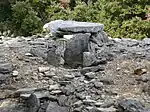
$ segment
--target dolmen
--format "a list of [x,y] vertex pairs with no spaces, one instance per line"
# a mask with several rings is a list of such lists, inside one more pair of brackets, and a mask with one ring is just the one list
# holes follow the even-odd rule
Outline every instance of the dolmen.
[[84,67],[96,66],[97,65],[100,63],[103,63],[103,59],[99,59],[97,55],[97,51],[102,48],[100,47],[109,40],[105,32],[104,31],[104,26],[103,24],[88,22],[67,21],[59,20],[54,20],[56,21],[52,21],[44,25],[43,29],[47,31],[54,37],[55,44],[49,44],[48,52],[47,56],[47,60],[49,63],[50,64],[57,66],[62,65],[73,68]]

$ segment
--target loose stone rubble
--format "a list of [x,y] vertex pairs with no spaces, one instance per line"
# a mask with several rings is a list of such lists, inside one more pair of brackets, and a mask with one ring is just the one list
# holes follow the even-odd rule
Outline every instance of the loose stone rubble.
[[[57,29],[52,32],[54,38],[45,36],[20,37],[12,38],[6,37],[1,39],[0,46],[0,112],[150,112],[150,43],[150,39],[148,38],[142,40],[124,39],[126,38],[118,39],[108,38],[103,30],[104,26],[100,24],[90,23],[81,23],[69,21],[57,21],[57,23],[62,22],[58,26],[53,22]],[[62,38],[64,35],[73,35],[69,38],[68,36],[64,36],[66,39]]]

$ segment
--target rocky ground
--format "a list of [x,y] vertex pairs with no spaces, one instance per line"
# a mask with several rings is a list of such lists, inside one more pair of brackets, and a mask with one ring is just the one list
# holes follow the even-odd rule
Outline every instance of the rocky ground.
[[[133,40],[129,39],[110,39],[105,45],[101,46],[101,57],[105,58],[104,62],[97,66],[93,66],[73,69],[65,68],[62,66],[55,67],[48,64],[44,57],[46,58],[47,46],[52,39],[35,36],[31,37],[1,38],[0,43],[0,108],[0,112],[150,112],[150,39],[145,39],[142,41]],[[38,50],[34,49],[38,47]]]

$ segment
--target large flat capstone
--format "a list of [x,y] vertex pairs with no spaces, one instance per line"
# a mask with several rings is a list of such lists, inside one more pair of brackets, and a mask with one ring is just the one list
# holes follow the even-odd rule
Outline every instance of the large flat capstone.
[[45,24],[43,28],[50,32],[51,33],[55,35],[56,34],[62,34],[62,31],[64,34],[77,33],[96,33],[100,31],[103,31],[104,27],[104,25],[103,24],[88,22],[83,22],[71,21],[55,20],[56,21],[52,21],[46,24]]

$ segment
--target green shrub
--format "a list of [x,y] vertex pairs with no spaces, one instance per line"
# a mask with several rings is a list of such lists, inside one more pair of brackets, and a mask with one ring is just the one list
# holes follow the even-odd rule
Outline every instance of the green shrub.
[[12,6],[12,13],[13,11],[12,17],[13,17],[12,21],[13,27],[14,25],[13,30],[14,30],[16,34],[20,35],[29,36],[27,35],[32,35],[39,32],[42,29],[40,28],[42,25],[41,20],[37,15],[37,14],[32,8],[28,2],[17,2],[16,4]]
[[65,9],[59,4],[59,0],[3,0],[4,4],[3,3],[4,8],[0,7],[3,11],[0,11],[1,16],[0,19],[0,30],[7,30],[9,29],[13,31],[18,35],[22,35],[26,36],[36,34],[37,32],[41,32],[42,26],[47,22],[58,19],[69,20],[83,21],[92,22],[96,22],[101,23],[105,25],[105,30],[111,37],[118,38],[128,38],[141,39],[146,37],[150,37],[150,22],[144,20],[146,15],[149,11],[145,8],[149,5],[149,0],[89,0],[92,1],[87,3],[81,2],[85,0],[71,0],[70,6],[66,9]]
[[56,19],[68,20],[71,12],[70,8],[66,9],[64,9],[64,8],[60,6],[61,5],[57,3],[53,3],[52,5],[47,8],[46,12],[48,15],[48,19],[47,17],[48,21],[58,20]]
[[145,21],[143,20],[145,17],[147,13],[146,5],[147,6],[148,2],[149,4],[148,0],[113,0],[115,1],[107,0],[97,0],[99,1],[95,4],[97,8],[97,10],[101,10],[100,11],[98,18],[102,18],[99,22],[104,23],[105,25],[105,29],[108,34],[110,34],[110,36],[120,38],[127,38],[142,39],[146,37],[150,37],[150,32],[149,34],[150,27],[150,23],[149,21]]

